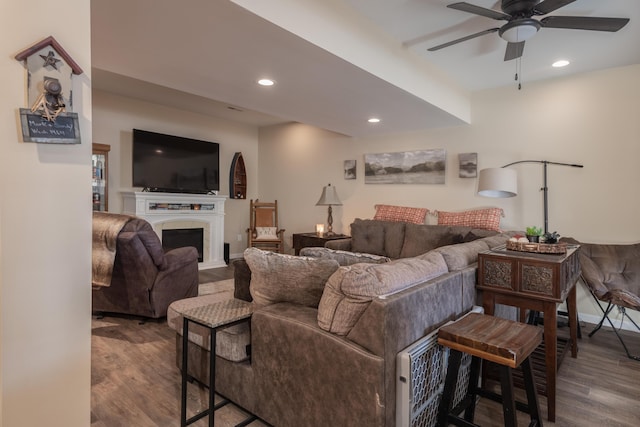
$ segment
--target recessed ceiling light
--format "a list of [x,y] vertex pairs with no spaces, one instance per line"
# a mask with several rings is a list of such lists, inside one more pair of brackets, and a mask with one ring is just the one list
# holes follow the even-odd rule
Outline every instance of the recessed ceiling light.
[[552,64],[552,67],[559,68],[564,67],[570,64],[571,63],[567,60],[558,60]]
[[273,86],[275,83],[275,81],[270,79],[265,78],[261,78],[263,79],[258,80],[258,84],[262,86]]
[[371,117],[373,118],[369,118],[368,121],[370,123],[379,123],[380,121],[380,119],[379,118]]

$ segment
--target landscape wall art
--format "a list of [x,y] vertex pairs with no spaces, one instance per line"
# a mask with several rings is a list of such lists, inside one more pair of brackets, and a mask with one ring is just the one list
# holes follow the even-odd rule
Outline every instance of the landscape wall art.
[[444,149],[423,150],[389,153],[365,154],[365,184],[444,184],[446,171],[446,153]]

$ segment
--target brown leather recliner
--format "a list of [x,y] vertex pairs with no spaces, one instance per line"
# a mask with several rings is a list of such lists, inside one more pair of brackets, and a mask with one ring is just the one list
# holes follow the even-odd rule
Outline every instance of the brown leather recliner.
[[166,316],[168,306],[174,301],[195,296],[198,292],[198,251],[192,247],[177,248],[164,253],[161,242],[149,223],[141,218],[133,218],[124,225],[117,237],[115,258],[110,286],[106,287],[92,288],[92,309],[94,313],[118,313],[153,318],[158,318]]

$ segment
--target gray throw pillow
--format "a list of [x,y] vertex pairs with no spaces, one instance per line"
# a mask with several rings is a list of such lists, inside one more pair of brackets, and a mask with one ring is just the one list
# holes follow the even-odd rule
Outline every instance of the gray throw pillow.
[[338,262],[334,260],[310,258],[288,255],[265,251],[255,248],[247,248],[244,253],[244,257],[251,271],[250,293],[255,304],[263,306],[281,302],[289,302],[310,307],[317,307],[322,296],[326,281],[339,267]]

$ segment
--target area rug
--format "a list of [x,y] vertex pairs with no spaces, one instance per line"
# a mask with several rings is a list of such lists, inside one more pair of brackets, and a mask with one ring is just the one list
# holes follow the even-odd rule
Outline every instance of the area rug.
[[228,294],[229,299],[233,297],[234,285],[234,279],[227,279],[221,281],[204,283],[199,285],[198,294],[199,296],[204,295],[220,293],[224,294]]

